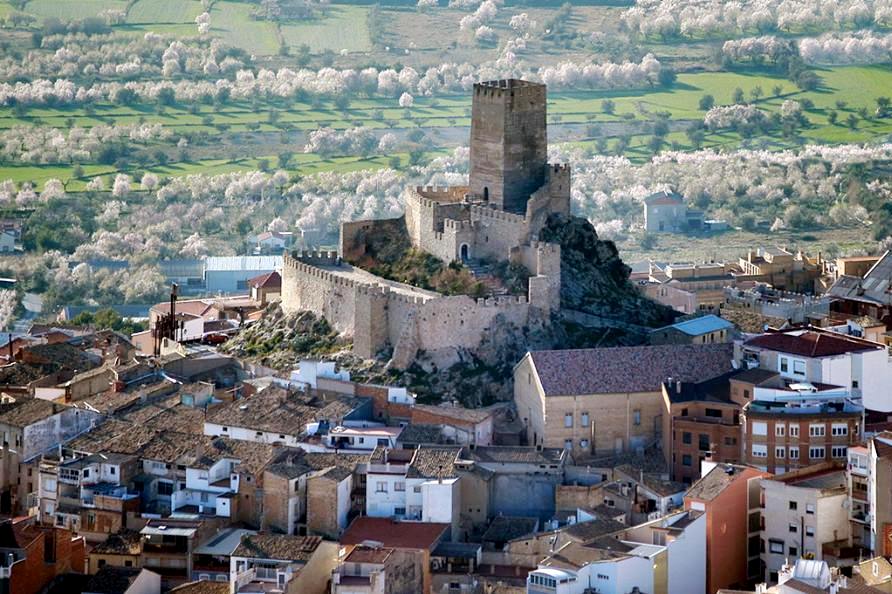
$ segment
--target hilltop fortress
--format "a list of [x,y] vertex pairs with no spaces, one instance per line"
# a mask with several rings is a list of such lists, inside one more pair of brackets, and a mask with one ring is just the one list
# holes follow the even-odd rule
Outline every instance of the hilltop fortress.
[[[304,252],[284,257],[282,308],[286,314],[306,310],[326,318],[337,332],[352,337],[354,354],[367,359],[387,354],[395,368],[408,368],[422,351],[442,367],[459,360],[462,351],[476,353],[492,334],[512,326],[519,329],[550,324],[551,315],[560,309],[561,265],[560,246],[537,240],[550,214],[570,215],[570,167],[547,163],[546,85],[511,79],[475,84],[473,92],[469,186],[445,188],[421,187],[405,190],[405,213],[401,218],[342,223],[338,252]],[[383,234],[407,234],[412,247],[432,255],[444,262],[509,262],[523,265],[530,274],[526,295],[474,298],[464,295],[446,295],[385,279],[351,264],[362,259],[368,247],[368,239]]]

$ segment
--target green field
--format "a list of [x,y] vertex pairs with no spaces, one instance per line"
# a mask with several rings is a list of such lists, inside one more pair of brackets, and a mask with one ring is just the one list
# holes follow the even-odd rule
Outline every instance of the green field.
[[229,45],[242,48],[251,53],[261,55],[276,54],[280,46],[275,25],[270,22],[251,19],[252,4],[247,3],[223,0],[214,3],[211,12],[211,34]]
[[372,46],[369,36],[367,20],[368,12],[367,7],[335,5],[328,9],[326,18],[303,22],[288,22],[281,25],[282,36],[287,44],[293,49],[305,43],[315,52],[330,50],[337,52],[343,49],[353,52],[365,52],[370,50]]
[[[137,0],[130,8],[127,15],[127,22],[131,24],[163,24],[188,23],[194,26],[194,20],[203,10],[201,4],[198,0]],[[156,30],[159,34],[161,31]]]
[[128,4],[126,0],[30,0],[25,7],[26,12],[45,18],[56,18],[64,21],[98,16],[103,10],[126,10]]

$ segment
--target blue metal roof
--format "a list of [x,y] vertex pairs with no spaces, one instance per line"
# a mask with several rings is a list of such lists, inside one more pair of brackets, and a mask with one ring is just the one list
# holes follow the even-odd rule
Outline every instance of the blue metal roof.
[[714,315],[710,314],[667,326],[660,330],[672,328],[680,331],[691,336],[697,336],[724,329],[733,329],[733,323]]

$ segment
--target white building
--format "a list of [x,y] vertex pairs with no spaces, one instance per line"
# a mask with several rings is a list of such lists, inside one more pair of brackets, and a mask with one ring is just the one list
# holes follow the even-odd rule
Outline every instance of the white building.
[[567,543],[541,563],[537,569],[527,576],[527,594],[582,594],[593,591],[599,594],[627,594],[636,588],[641,592],[656,592],[663,583],[668,593],[706,594],[706,516],[700,512],[685,511],[630,528],[613,538],[600,539],[597,544]]
[[449,524],[453,526],[453,534],[457,533],[461,497],[460,478],[455,466],[460,454],[460,448],[430,448],[422,447],[415,450],[377,450],[369,463],[366,479],[366,515],[373,517],[386,517],[427,522]]
[[809,327],[766,333],[736,345],[735,358],[739,365],[751,368],[755,367],[778,372],[783,377],[802,382],[829,384],[848,388],[853,398],[860,398],[862,406],[869,410],[892,412],[892,361],[885,346],[878,343],[817,328]]
[[766,580],[771,583],[779,582],[779,574],[787,559],[809,557],[819,561],[823,559],[823,546],[827,543],[849,540],[851,532],[849,514],[847,509],[848,493],[845,467],[831,463],[822,463],[761,481],[764,501],[762,539],[765,543],[765,551],[762,556],[766,569]]

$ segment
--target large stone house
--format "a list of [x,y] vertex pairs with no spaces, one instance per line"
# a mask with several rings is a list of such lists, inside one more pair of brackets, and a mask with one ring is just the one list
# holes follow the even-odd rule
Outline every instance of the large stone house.
[[731,370],[732,346],[723,344],[668,345],[529,352],[514,368],[514,398],[519,417],[525,425],[528,444],[564,448],[576,455],[591,455],[634,451],[651,445],[661,434],[663,406],[662,383],[670,378],[682,381],[699,381],[712,378]]

